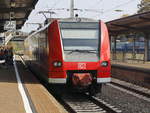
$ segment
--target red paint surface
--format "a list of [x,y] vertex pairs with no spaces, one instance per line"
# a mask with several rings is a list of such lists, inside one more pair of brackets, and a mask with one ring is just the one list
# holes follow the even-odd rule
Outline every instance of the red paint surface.
[[[49,77],[52,78],[66,78],[66,71],[65,73],[64,68],[63,64],[64,66],[63,57],[62,48],[60,34],[59,25],[57,20],[54,21],[54,23],[53,21],[49,27],[48,32],[49,49],[49,56],[50,68]],[[54,67],[53,64],[55,61],[61,61],[62,63],[62,67]]]
[[[100,78],[110,77],[110,71],[111,67],[110,62],[110,48],[108,32],[106,25],[102,22],[100,22],[101,32],[101,36],[100,53],[100,61],[96,62],[64,62],[63,57],[62,45],[60,32],[59,25],[57,20],[53,21],[55,22],[52,22],[48,29],[48,33],[49,47],[50,48],[49,53],[50,70],[49,75],[50,78],[67,78],[66,70],[97,70],[97,77]],[[61,61],[62,63],[62,67],[54,67],[53,65],[54,61]],[[101,64],[104,61],[108,61],[108,63],[109,63],[107,67],[102,67]],[[85,64],[84,68],[79,68],[79,63],[81,63]]]

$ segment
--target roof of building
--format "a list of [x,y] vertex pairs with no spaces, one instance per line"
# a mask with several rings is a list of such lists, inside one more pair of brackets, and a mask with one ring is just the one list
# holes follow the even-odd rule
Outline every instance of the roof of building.
[[10,20],[15,21],[16,21],[16,29],[21,29],[21,28],[24,24],[31,12],[35,7],[35,6],[38,1],[39,0],[0,0],[0,32],[4,32],[5,30],[4,31],[4,26],[5,22]]
[[130,16],[114,20],[110,21],[106,23],[108,27],[109,31],[111,35],[116,35],[124,33],[133,31],[134,32],[145,32],[149,30],[150,28],[150,12],[144,12],[146,13],[137,14]]

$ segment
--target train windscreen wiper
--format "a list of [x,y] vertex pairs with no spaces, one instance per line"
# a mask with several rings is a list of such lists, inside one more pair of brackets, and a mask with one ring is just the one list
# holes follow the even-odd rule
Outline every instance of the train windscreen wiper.
[[74,49],[76,50],[72,50],[67,54],[72,54],[73,52],[86,53],[92,53],[96,54],[98,52],[94,50],[84,50]]

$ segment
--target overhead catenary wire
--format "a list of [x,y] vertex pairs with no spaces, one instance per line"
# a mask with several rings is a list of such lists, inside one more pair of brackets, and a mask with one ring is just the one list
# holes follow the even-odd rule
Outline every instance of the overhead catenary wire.
[[111,11],[114,11],[115,9],[120,7],[123,6],[127,5],[136,0],[129,0],[129,1],[118,5],[112,8],[106,10],[102,13],[107,13]]
[[48,8],[48,6],[46,11],[39,11],[38,14],[43,14],[43,15],[47,20],[47,18],[46,14],[50,14],[50,18],[51,18],[53,13],[54,14],[56,15],[56,12],[50,10],[53,10],[56,6],[57,5],[61,3],[63,1],[65,0],[63,0],[59,1],[61,0],[56,0],[52,6],[50,7],[52,8]]
[[[125,2],[114,7],[106,10],[104,11],[100,11],[101,14],[107,13],[115,10],[115,9],[120,7],[123,6],[127,5],[133,2],[134,1],[136,0],[130,0],[126,2]],[[100,0],[96,3],[102,2],[104,0]],[[95,17],[97,15],[96,13]]]
[[[87,8],[89,9],[83,9],[83,11],[85,11],[82,15],[86,13],[86,11],[91,12],[100,13],[102,12],[98,10],[100,9],[93,9]],[[89,6],[93,8],[94,6],[100,3],[102,3],[103,0],[99,0],[95,3],[96,4]]]
[[[65,8],[59,8],[55,9],[54,6],[55,8],[59,0],[57,0],[52,6],[50,9],[47,10],[64,10],[69,11],[71,9]],[[95,9],[82,9],[74,8],[74,10],[84,12],[82,11],[87,11],[92,12],[101,13],[101,12]],[[90,7],[92,7],[98,4],[104,0],[99,0],[92,6]],[[62,1],[64,0],[60,0]],[[60,2],[59,1],[59,3],[60,3]]]
[[[104,11],[102,11],[101,15],[102,13],[102,15],[107,13],[115,11],[115,9],[120,7],[125,6],[135,1],[136,0],[129,0],[129,1],[122,3],[112,8],[108,9]],[[98,14],[94,15],[94,16],[98,16],[96,15]]]
[[[61,2],[65,0],[60,0],[62,1],[58,0],[51,6],[51,8],[46,9],[51,12],[51,11],[54,12],[55,9],[55,11],[59,11],[64,10],[62,11],[67,10],[69,9],[65,8],[56,8],[58,9],[55,8],[58,4],[63,3]],[[55,13],[56,15],[56,12]],[[53,10],[53,11],[52,11],[52,10]]]
[[[111,11],[113,11],[113,8],[115,11],[116,8],[127,5],[132,2],[136,0],[129,0],[129,1],[118,5],[112,8],[108,9],[104,11],[102,10],[103,11],[98,11],[98,9],[96,10],[95,11],[95,12],[103,14],[103,13],[107,13]],[[91,6],[92,7],[93,7],[103,1],[104,0],[98,0],[95,5]],[[85,9],[84,11],[89,11]],[[93,11],[94,13],[94,9],[92,9]],[[96,13],[95,17],[97,15]],[[84,12],[83,14],[85,14]],[[99,9],[99,10],[100,10],[101,9]]]
[[64,0],[60,0],[62,1],[58,0],[52,5],[51,9],[55,7],[56,7],[57,3],[60,2],[59,3]]

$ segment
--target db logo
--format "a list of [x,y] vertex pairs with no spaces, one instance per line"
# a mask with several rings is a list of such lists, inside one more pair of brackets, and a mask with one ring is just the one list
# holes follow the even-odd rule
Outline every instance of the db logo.
[[86,63],[78,63],[78,69],[86,69]]

